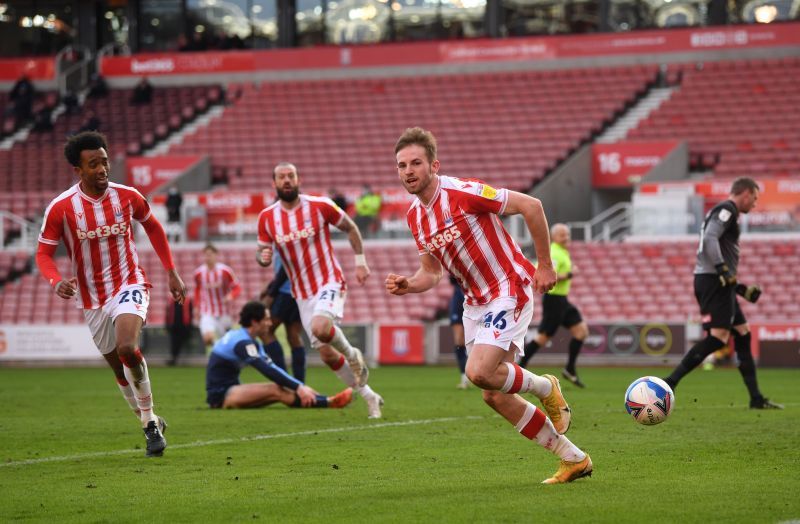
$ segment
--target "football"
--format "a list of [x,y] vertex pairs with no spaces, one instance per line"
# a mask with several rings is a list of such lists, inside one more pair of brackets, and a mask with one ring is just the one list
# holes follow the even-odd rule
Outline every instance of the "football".
[[674,393],[668,384],[658,377],[646,376],[637,379],[629,385],[625,394],[625,406],[627,411],[633,418],[637,422],[644,425],[654,425],[663,422],[672,411],[675,401]]

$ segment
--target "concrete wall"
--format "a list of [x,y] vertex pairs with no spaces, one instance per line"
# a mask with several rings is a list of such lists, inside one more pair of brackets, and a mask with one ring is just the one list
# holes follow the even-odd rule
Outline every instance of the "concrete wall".
[[679,146],[674,149],[642,178],[642,183],[666,181],[683,180],[687,179],[689,175],[689,149],[686,142],[681,142]]
[[534,188],[531,194],[542,201],[546,215],[550,224],[557,222],[568,222],[589,220],[593,216],[592,203],[591,168],[591,145],[582,147],[554,172],[550,174]]

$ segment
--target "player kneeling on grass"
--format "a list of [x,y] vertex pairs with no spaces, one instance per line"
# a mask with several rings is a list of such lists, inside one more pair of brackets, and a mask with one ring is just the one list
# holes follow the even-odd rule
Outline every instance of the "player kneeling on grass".
[[[268,335],[271,324],[271,320],[264,304],[260,302],[252,301],[244,305],[240,313],[239,323],[242,327],[228,331],[214,346],[208,362],[206,376],[207,403],[212,408],[248,408],[261,407],[277,402],[293,407],[342,408],[352,401],[352,388],[348,388],[331,397],[320,395],[313,389],[287,374],[272,362],[265,352],[262,344],[256,337],[262,338]],[[241,369],[247,365],[252,366],[274,383],[241,384],[239,380]]]

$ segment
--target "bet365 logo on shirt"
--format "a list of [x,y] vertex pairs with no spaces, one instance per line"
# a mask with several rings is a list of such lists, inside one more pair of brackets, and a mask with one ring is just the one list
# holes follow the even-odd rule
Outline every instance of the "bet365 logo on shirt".
[[432,237],[430,242],[428,242],[426,246],[428,251],[432,251],[435,249],[439,249],[452,242],[457,238],[461,237],[461,233],[457,226],[454,225],[441,232]]
[[92,230],[75,229],[78,240],[107,238],[113,235],[121,235],[126,233],[128,229],[128,225],[125,223],[116,223],[110,226],[108,225],[99,226]]

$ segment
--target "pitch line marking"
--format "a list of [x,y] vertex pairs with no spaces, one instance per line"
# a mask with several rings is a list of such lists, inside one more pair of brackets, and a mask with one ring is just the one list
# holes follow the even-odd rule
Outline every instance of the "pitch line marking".
[[[168,446],[169,450],[193,448],[263,440],[298,437],[322,434],[347,432],[394,427],[434,424],[468,420],[478,420],[486,418],[481,416],[466,416],[464,417],[449,417],[430,419],[411,420],[396,422],[388,422],[366,425],[320,429],[286,433],[269,434],[203,441],[198,441]],[[143,449],[123,449],[125,450],[106,451],[14,461],[10,462],[0,463],[0,468],[4,467],[23,466],[44,463],[57,462],[122,455],[134,453],[142,453]]]

